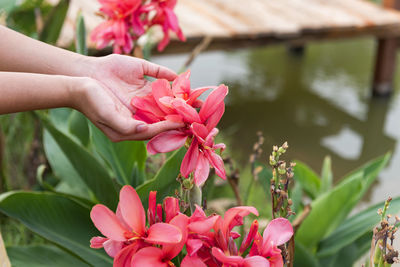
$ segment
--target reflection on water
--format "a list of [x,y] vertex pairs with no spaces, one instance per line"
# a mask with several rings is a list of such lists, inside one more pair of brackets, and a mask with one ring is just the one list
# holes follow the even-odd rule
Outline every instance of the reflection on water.
[[[308,44],[305,54],[301,56],[288,53],[283,45],[256,49],[227,52],[208,52],[198,57],[192,66],[192,83],[194,87],[224,83],[230,88],[225,115],[219,126],[235,158],[245,163],[251,151],[252,145],[256,138],[255,133],[260,130],[265,134],[267,150],[274,144],[280,144],[287,139],[291,147],[289,158],[302,160],[319,173],[324,156],[331,155],[335,180],[367,161],[391,150],[394,154],[389,166],[382,174],[379,181],[370,194],[371,203],[381,201],[389,195],[394,196],[400,195],[398,173],[400,173],[400,154],[399,150],[400,130],[400,97],[397,93],[399,85],[396,81],[396,91],[391,99],[369,99],[374,57],[374,41],[369,39],[340,41]],[[158,63],[163,64],[177,70],[185,60],[186,56],[167,56],[153,59]]]

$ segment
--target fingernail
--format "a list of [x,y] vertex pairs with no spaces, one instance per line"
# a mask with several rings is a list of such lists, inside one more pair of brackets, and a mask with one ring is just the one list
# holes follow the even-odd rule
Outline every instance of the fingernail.
[[144,124],[141,124],[137,126],[136,129],[137,132],[142,132],[148,129],[148,125]]

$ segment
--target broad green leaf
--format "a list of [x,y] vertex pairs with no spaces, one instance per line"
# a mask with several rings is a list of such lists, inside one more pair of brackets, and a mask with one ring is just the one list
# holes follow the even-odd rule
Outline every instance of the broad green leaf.
[[118,200],[118,193],[114,183],[107,171],[99,161],[86,149],[61,132],[52,125],[45,116],[40,116],[43,124],[46,129],[51,135],[59,146],[68,160],[87,186],[93,193],[98,201],[112,209],[116,208]]
[[173,196],[175,191],[175,190],[179,188],[179,184],[176,179],[180,172],[180,166],[186,151],[186,148],[182,148],[172,154],[161,168],[157,173],[155,177],[136,188],[136,190],[144,204],[147,204],[150,191],[157,191],[157,197],[159,201],[168,196]]
[[313,254],[300,244],[296,242],[295,247],[294,266],[299,267],[320,267],[319,263],[315,257],[315,255]]
[[98,236],[99,233],[94,226],[89,216],[90,209],[67,197],[55,193],[41,192],[9,192],[0,195],[0,211],[7,215],[20,221],[30,229],[45,238],[59,245],[94,266],[100,266],[109,267],[112,263],[112,259],[101,250],[97,250],[89,248],[90,240],[93,236]]
[[[289,190],[291,200],[292,200],[293,205],[292,206],[292,210],[297,214],[295,215],[300,215],[303,208],[302,200],[303,194],[302,188],[300,184],[296,183],[295,182],[294,188],[293,186],[292,190]],[[293,217],[295,216],[291,216],[292,221],[294,219]]]
[[[74,110],[69,108],[55,108],[57,109],[52,109],[48,111],[48,116],[52,124],[59,130],[65,134],[70,135],[69,128],[69,119],[71,115]],[[38,111],[35,112],[38,113]]]
[[48,131],[44,130],[43,137],[43,145],[46,157],[51,167],[53,174],[61,180],[60,184],[56,186],[56,190],[60,192],[72,194],[85,198],[90,197],[89,190],[84,181],[80,176],[72,165],[68,158],[53,137]]
[[84,19],[82,15],[82,13],[79,13],[77,18],[76,25],[76,41],[75,39],[76,52],[83,55],[87,55],[88,54],[88,50],[86,42],[86,31]]
[[366,164],[359,169],[343,179],[342,182],[333,189],[315,199],[311,204],[312,208],[311,212],[301,225],[296,234],[296,240],[309,249],[314,248],[318,243],[322,239],[330,234],[340,225],[350,212],[361,199],[379,173],[386,165],[390,157],[389,153],[384,156]]
[[296,183],[300,183],[305,192],[313,199],[317,196],[320,189],[320,179],[316,173],[304,163],[300,162],[301,161],[296,161],[296,165],[294,168],[294,182]]
[[351,267],[355,266],[354,264],[360,257],[364,255],[370,250],[372,237],[372,230],[364,234],[356,240],[344,247],[339,251],[331,256],[319,259],[321,266],[328,267],[338,267],[336,266],[345,267]]
[[55,267],[53,266],[62,267],[87,267],[91,266],[78,258],[70,254],[55,246],[49,245],[35,245],[33,246],[15,246],[7,248],[7,252],[10,258],[11,263],[13,267],[27,267],[25,266],[34,267]]
[[145,166],[147,155],[146,147],[143,141],[125,141],[117,143],[111,142],[100,130],[90,123],[92,142],[97,152],[109,163],[117,177],[117,181],[122,185],[130,184],[136,187],[144,182],[145,176]]
[[330,156],[326,156],[323,163],[321,177],[321,181],[320,192],[318,193],[322,194],[328,191],[332,188],[333,182],[333,177],[331,165],[331,160]]
[[80,141],[83,146],[88,146],[89,142],[89,130],[88,121],[86,117],[81,113],[75,110],[73,110],[70,115],[69,119],[68,120],[69,132],[73,135]]
[[0,14],[4,13],[3,12],[7,13],[11,12],[14,8],[16,4],[16,0],[2,0],[0,3]]
[[[381,219],[377,212],[378,209],[384,207],[384,202],[378,204],[368,208],[362,212],[358,213],[347,219],[331,234],[326,238],[320,242],[318,249],[318,257],[324,257],[335,254],[341,249],[346,246],[352,243],[366,233],[371,231],[375,225],[377,225]],[[388,210],[388,214],[397,214],[400,210],[400,197],[399,197],[392,200]]]
[[57,41],[59,37],[69,6],[70,0],[60,0],[60,2],[55,6],[53,8],[50,13],[47,17],[45,21],[44,27],[39,35],[39,40],[51,44],[55,44]]

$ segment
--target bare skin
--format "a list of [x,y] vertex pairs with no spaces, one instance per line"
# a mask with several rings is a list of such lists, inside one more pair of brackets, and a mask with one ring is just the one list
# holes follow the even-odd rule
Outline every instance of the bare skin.
[[31,110],[64,107],[73,108],[81,112],[113,141],[148,139],[163,131],[179,128],[181,124],[166,121],[149,125],[131,118],[134,110],[130,105],[130,101],[133,96],[144,95],[151,91],[150,83],[143,76],[172,80],[177,76],[174,72],[166,68],[141,59],[127,56],[117,55],[96,58],[84,56],[40,42],[13,31],[0,25],[0,56],[0,114],[4,114]]

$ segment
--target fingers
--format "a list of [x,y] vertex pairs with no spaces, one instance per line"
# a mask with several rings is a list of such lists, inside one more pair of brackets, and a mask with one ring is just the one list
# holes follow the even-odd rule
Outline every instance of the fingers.
[[184,127],[183,123],[172,122],[168,121],[164,121],[156,123],[147,125],[148,127],[147,129],[143,131],[132,136],[127,137],[129,141],[133,139],[130,138],[136,138],[133,140],[145,140],[150,139],[155,136],[162,132],[166,132],[165,131],[178,129]]
[[177,74],[171,70],[166,67],[162,66],[149,62],[145,60],[142,60],[142,66],[144,75],[145,75],[160,79],[166,79],[170,81],[171,81],[177,77]]
[[164,121],[152,124],[147,124],[141,121],[136,120],[131,117],[122,116],[113,116],[113,119],[106,118],[105,120],[95,122],[96,126],[101,130],[109,137],[111,141],[116,142],[127,140],[145,140],[150,139],[160,133],[170,130],[178,129],[184,127],[184,123],[179,123],[167,121]]

